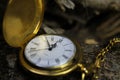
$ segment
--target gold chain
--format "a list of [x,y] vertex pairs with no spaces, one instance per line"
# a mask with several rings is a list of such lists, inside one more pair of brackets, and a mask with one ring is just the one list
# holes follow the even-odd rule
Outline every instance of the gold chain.
[[96,58],[95,65],[97,68],[100,68],[101,62],[105,61],[104,60],[104,57],[105,55],[115,44],[120,42],[120,38],[112,38],[114,39],[110,40],[109,44],[104,48],[103,48],[97,56]]

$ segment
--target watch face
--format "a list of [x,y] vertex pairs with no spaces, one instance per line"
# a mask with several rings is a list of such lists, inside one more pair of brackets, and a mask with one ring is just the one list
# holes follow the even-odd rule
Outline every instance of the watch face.
[[67,63],[73,59],[75,55],[76,51],[76,47],[73,42],[69,39],[65,37],[56,35],[42,35],[38,36],[33,39],[26,45],[24,53],[25,57],[28,61],[29,62],[34,65],[38,67],[46,68],[57,67],[58,67]]

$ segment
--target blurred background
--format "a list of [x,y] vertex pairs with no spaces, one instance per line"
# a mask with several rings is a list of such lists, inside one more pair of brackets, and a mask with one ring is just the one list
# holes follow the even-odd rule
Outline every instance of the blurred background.
[[[83,62],[86,67],[89,67],[89,63],[90,64],[94,61],[95,57],[99,52],[100,50],[106,46],[109,40],[115,37],[120,37],[120,0],[45,0],[45,12],[43,21],[42,26],[38,34],[44,33],[51,34],[49,33],[59,34],[63,34],[68,35],[72,37],[77,40],[82,47],[83,49]],[[0,0],[0,31],[0,80],[80,80],[80,73],[77,71],[73,71],[72,73],[57,77],[50,77],[38,76],[40,77],[33,76],[29,76],[32,75],[26,72],[22,69],[21,68],[19,64],[18,57],[19,49],[13,48],[15,47],[10,47],[5,41],[3,35],[2,29],[3,25],[2,26],[4,14],[9,0]],[[113,48],[109,53],[105,55],[105,60],[103,64],[102,62],[102,66],[99,71],[99,76],[100,76],[98,80],[120,80],[120,44],[116,44]],[[86,80],[90,80],[89,78]]]

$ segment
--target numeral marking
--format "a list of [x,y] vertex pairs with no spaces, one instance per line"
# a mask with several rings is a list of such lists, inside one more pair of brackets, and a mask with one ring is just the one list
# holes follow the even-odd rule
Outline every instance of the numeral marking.
[[36,63],[39,63],[41,61],[41,57],[40,59],[39,57]]
[[47,64],[49,65],[49,60]]
[[36,53],[32,54],[29,56],[32,58],[36,56]]
[[32,42],[33,44],[38,46],[39,44],[35,42]]
[[58,41],[60,44],[62,42],[64,38],[60,39]]
[[57,58],[56,57],[55,62],[59,64],[60,62],[61,61]]
[[63,54],[62,56],[66,59],[68,59],[68,57],[67,56]]
[[73,50],[64,50],[67,51],[71,52]]
[[37,48],[30,48],[31,50],[35,50]]
[[29,49],[28,53],[32,52],[36,50],[36,48],[30,48],[30,51]]
[[62,45],[65,46],[72,44],[72,43],[68,44]]
[[54,37],[51,37],[51,41],[54,41]]

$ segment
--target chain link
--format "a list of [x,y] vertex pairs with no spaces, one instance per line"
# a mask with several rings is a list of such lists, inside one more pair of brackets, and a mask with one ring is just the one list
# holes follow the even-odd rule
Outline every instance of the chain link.
[[111,49],[115,44],[120,42],[120,38],[112,38],[114,39],[110,40],[109,44],[104,48],[103,48],[97,56],[96,58],[95,65],[97,68],[100,68],[101,62],[105,61],[104,60],[104,57],[107,52],[108,54],[109,49],[110,51]]

